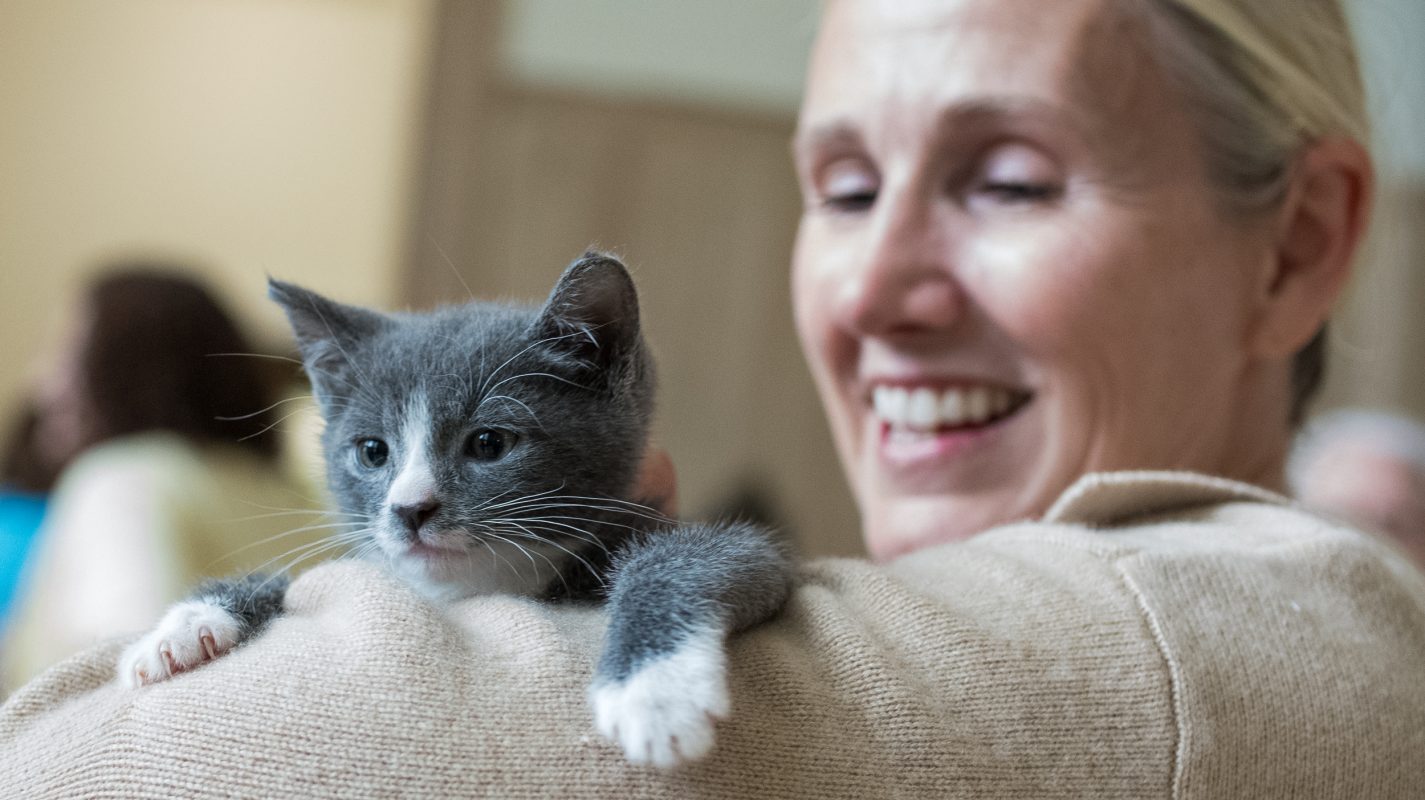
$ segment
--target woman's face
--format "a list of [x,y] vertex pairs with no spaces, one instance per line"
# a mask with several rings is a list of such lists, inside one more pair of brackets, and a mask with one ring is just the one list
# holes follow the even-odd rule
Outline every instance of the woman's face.
[[1140,49],[1135,28],[1099,0],[832,0],[823,21],[794,148],[805,204],[794,261],[794,294],[799,332],[859,504],[871,553],[881,558],[1043,512],[1079,475],[1112,469],[1179,468],[1272,482],[1286,425],[1242,426],[1265,402],[1285,404],[1284,395],[1264,398],[1261,377],[1246,353],[1254,293],[1271,248],[1259,225],[1230,220],[1206,180],[1204,161],[1187,111]]

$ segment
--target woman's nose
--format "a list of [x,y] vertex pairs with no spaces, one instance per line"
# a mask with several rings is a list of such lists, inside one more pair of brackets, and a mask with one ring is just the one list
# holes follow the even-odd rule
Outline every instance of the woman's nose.
[[854,255],[846,279],[838,291],[837,316],[843,327],[858,335],[882,337],[910,336],[941,331],[956,323],[964,297],[952,271],[950,237],[929,203],[885,196],[867,224],[866,237]]

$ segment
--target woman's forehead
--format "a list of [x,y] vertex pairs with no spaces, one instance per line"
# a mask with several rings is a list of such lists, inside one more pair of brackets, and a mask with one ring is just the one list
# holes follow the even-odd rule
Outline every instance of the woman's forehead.
[[1162,100],[1154,70],[1131,28],[1132,23],[1111,0],[970,0],[831,0],[826,7],[812,62],[801,122],[804,134],[872,113],[935,114],[959,104],[1016,106],[1046,110],[1057,109],[1089,128],[1127,113],[1142,114],[1145,100]]

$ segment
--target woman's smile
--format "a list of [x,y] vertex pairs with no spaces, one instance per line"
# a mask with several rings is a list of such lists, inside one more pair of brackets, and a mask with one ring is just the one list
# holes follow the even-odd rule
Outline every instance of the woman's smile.
[[1006,424],[1030,402],[1032,395],[1028,392],[995,384],[955,378],[945,378],[938,380],[904,379],[875,381],[871,390],[870,423],[878,428],[881,456],[888,468],[902,470],[923,466],[934,469],[938,462],[969,455],[974,448]]

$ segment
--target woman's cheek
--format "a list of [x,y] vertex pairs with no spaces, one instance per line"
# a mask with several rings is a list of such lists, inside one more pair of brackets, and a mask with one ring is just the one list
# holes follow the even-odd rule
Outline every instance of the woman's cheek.
[[972,267],[963,270],[965,288],[998,328],[1008,334],[1027,355],[1050,356],[1073,347],[1108,321],[1105,316],[1112,313],[1114,291],[1107,288],[1117,282],[1087,238],[1052,230],[980,241],[974,249]]
[[838,328],[836,314],[844,299],[841,295],[853,281],[857,254],[856,242],[853,237],[832,229],[821,219],[804,219],[800,228],[794,255],[792,278],[794,316],[805,354],[811,363],[812,371],[845,369],[847,365],[835,363],[836,359],[845,357],[846,335]]
[[791,278],[794,318],[805,356],[814,370],[818,368],[824,343],[825,326],[821,318],[825,316],[825,277],[819,273],[826,267],[814,257],[819,250],[818,234],[813,231],[814,222],[804,219],[800,227],[794,251]]

